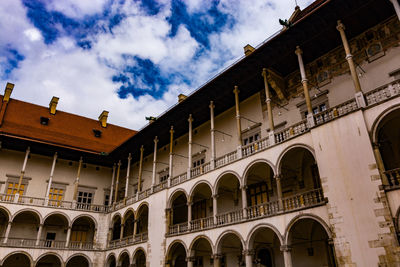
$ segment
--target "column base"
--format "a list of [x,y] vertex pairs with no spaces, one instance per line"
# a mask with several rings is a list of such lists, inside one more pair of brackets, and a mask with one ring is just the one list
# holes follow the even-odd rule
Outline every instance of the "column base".
[[366,102],[364,96],[362,92],[358,92],[355,94],[355,98],[358,108],[362,108],[366,107]]
[[315,126],[315,122],[313,114],[307,114],[307,124],[309,128],[313,128]]
[[275,142],[275,138],[274,131],[270,130],[268,133],[268,134],[269,145],[273,145],[277,142]]

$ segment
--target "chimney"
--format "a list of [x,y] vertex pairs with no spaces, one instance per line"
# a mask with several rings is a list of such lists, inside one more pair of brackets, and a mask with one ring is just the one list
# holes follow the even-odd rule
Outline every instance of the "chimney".
[[56,109],[59,99],[58,97],[53,96],[49,104],[49,108],[50,114],[55,115],[56,113]]
[[187,96],[183,94],[179,94],[178,97],[178,103],[180,103],[186,99],[187,97]]
[[14,87],[14,84],[10,83],[7,83],[4,94],[3,98],[3,102],[8,102],[9,100]]
[[248,44],[245,46],[244,45],[244,50],[245,56],[247,56],[251,54],[255,49],[255,48]]
[[105,128],[106,126],[107,128],[107,120],[109,112],[104,110],[100,115],[99,118],[98,118],[101,124],[101,126]]

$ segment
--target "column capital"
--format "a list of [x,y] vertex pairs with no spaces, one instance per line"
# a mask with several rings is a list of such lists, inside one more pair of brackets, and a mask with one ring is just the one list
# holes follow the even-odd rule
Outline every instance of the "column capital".
[[174,127],[172,125],[169,132],[171,133],[169,134],[172,134],[174,133]]
[[81,155],[79,162],[82,163],[83,161],[83,157]]
[[282,174],[275,174],[274,177],[276,180],[281,179],[282,178]]
[[266,78],[267,74],[267,68],[263,68],[262,71],[262,76]]
[[290,252],[292,248],[288,245],[282,245],[281,247],[280,245],[280,250],[283,252]]
[[240,89],[239,91],[238,86],[235,85],[234,88],[233,93],[236,95],[240,93]]
[[187,257],[186,260],[188,262],[193,262],[197,259],[193,256],[189,256],[191,257]]
[[240,188],[241,190],[245,190],[249,187],[246,185],[241,185]]
[[165,212],[169,212],[173,209],[170,208],[167,208],[166,207]]
[[214,103],[215,102],[211,101],[210,102],[209,108],[212,109],[216,108],[215,107]]
[[121,165],[121,160],[119,160],[117,164],[119,168]]
[[159,140],[158,139],[158,136],[155,136],[154,141],[155,145]]
[[145,146],[141,145],[140,150],[142,153],[144,151],[144,147]]
[[192,123],[194,119],[193,118],[192,114],[189,114],[188,122],[191,123]]
[[219,259],[223,258],[223,255],[221,254],[213,254],[211,257],[214,259]]
[[218,194],[214,194],[213,193],[212,198],[218,198],[220,196]]
[[128,157],[129,162],[132,158],[131,153],[129,153],[128,156]]
[[194,203],[192,201],[188,201],[187,204],[187,206],[190,206]]
[[295,54],[298,55],[302,55],[303,52],[301,48],[299,47],[301,46],[296,46]]
[[243,255],[248,256],[249,255],[250,256],[254,256],[255,255],[255,251],[253,250],[243,250]]
[[346,29],[344,25],[341,21],[342,20],[338,20],[337,22],[337,26],[336,29],[341,32],[342,31],[344,31]]

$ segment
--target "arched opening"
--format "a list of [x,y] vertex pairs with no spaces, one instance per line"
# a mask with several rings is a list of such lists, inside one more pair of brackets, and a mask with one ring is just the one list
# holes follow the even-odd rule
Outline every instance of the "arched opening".
[[78,256],[74,256],[67,262],[66,267],[89,267],[89,263],[87,258],[81,255],[76,255]]
[[9,236],[7,244],[12,245],[13,243],[17,244],[21,244],[22,240],[24,245],[31,246],[35,244],[40,223],[40,218],[38,214],[32,211],[23,211],[14,217]]
[[61,267],[62,264],[58,256],[52,254],[48,254],[40,258],[38,262],[37,262],[35,266],[38,267]]
[[239,221],[242,219],[243,215],[242,196],[240,187],[240,183],[239,179],[234,174],[228,173],[221,177],[218,182],[217,187],[217,224],[219,225]]
[[288,210],[302,208],[306,206],[311,206],[323,202],[323,196],[318,167],[313,155],[308,149],[301,147],[296,147],[286,152],[281,161],[281,185],[283,200],[283,209]]
[[226,233],[220,240],[218,244],[217,250],[220,257],[218,260],[220,261],[220,265],[225,266],[245,266],[245,260],[243,254],[243,248],[241,240],[235,233]]
[[40,245],[44,247],[48,247],[61,248],[65,247],[65,244],[69,222],[65,216],[61,214],[52,214],[45,219],[43,226],[42,232],[40,238]]
[[212,246],[209,241],[205,238],[201,237],[196,240],[193,244],[191,248],[190,255],[191,255],[190,259],[193,263],[194,266],[203,266],[205,267],[212,266],[211,262],[212,262],[213,251],[212,250]]
[[248,208],[248,217],[252,218],[276,213],[279,209],[278,198],[276,183],[274,176],[273,169],[267,163],[263,162],[257,162],[250,167],[245,176],[246,180],[246,185],[247,187],[246,192]]
[[213,226],[213,208],[212,191],[210,187],[207,183],[199,183],[194,189],[191,196],[191,220],[190,224],[191,230],[196,230],[206,228]]
[[172,267],[187,267],[186,257],[186,250],[182,243],[178,242],[175,242],[171,247],[168,254],[166,267],[167,266]]
[[143,250],[142,249],[138,249],[135,254],[133,259],[134,265],[136,267],[146,267],[146,256]]
[[26,255],[22,253],[16,253],[7,257],[4,261],[2,267],[29,267],[31,266],[31,262],[30,258]]
[[95,231],[96,226],[92,218],[85,216],[83,216],[78,218],[73,222],[71,230],[71,234],[69,246],[72,248],[84,248],[89,249],[93,248],[93,243],[96,229]]
[[137,212],[137,218],[138,216],[137,225],[137,230],[136,234],[147,234],[148,230],[148,216],[149,212],[148,205],[142,205]]
[[309,218],[304,218],[296,221],[289,231],[288,241],[288,245],[291,249],[291,259],[295,266],[327,266],[331,267],[335,266],[333,244],[331,244],[328,234],[323,226],[316,220]]
[[5,235],[6,229],[8,225],[9,220],[9,216],[7,212],[4,209],[0,208],[0,236],[3,237]]
[[126,252],[125,252],[120,255],[119,264],[120,262],[119,266],[124,267],[130,267],[130,261],[129,254]]
[[121,229],[121,218],[118,214],[117,216],[115,216],[113,220],[112,233],[112,240],[116,240],[120,239]]
[[280,249],[281,247],[281,242],[279,238],[275,232],[271,228],[265,227],[261,227],[252,233],[249,242],[249,249],[254,252],[253,261],[257,264],[259,264],[255,266],[266,266],[270,267],[280,266],[284,266],[284,260],[283,255]]
[[385,169],[385,173],[388,180],[389,186],[400,186],[400,109],[396,109],[384,117],[380,122],[377,128],[376,133],[376,137],[379,150],[383,163]]
[[109,256],[106,263],[106,267],[116,267],[116,259],[114,255],[110,255],[112,256]]
[[169,226],[169,234],[171,234],[188,231],[187,230],[188,212],[187,199],[186,195],[183,191],[178,191],[172,196],[171,205],[171,219],[172,225]]
[[134,230],[135,216],[133,211],[131,210],[129,210],[125,215],[124,220],[124,224],[123,237],[126,237],[131,236],[134,234]]

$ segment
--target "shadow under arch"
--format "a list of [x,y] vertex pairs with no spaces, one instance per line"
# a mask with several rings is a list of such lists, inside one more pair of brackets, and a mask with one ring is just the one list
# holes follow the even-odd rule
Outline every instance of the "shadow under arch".
[[134,251],[132,255],[132,264],[136,267],[146,267],[147,255],[147,254],[144,248],[140,246],[134,250]]
[[270,161],[266,159],[260,158],[252,161],[247,165],[243,172],[243,176],[242,174],[243,180],[243,184],[246,185],[247,183],[247,178],[249,170],[255,165],[259,163],[264,163],[268,165],[272,170],[275,175],[276,171],[276,166]]
[[117,261],[117,266],[124,267],[130,267],[131,261],[132,263],[131,257],[128,250],[126,249],[125,249],[119,253]]
[[[22,265],[25,263],[16,263],[22,266],[18,266],[20,267],[33,267],[34,262],[32,256],[28,253],[24,251],[13,251],[5,256],[0,262],[0,266],[4,267],[8,267],[7,260],[12,260],[12,257],[16,255],[21,254],[25,256],[29,261],[29,265],[27,266]],[[13,266],[16,266],[14,263]]]
[[187,247],[185,243],[181,240],[179,239],[175,239],[168,247],[167,252],[165,258],[166,266],[186,267],[187,265],[186,260],[188,253]]
[[210,182],[206,180],[199,180],[201,181],[197,181],[192,187],[189,193],[188,197],[188,201],[192,201],[193,197],[193,194],[197,188],[197,187],[202,185],[203,184],[208,186],[211,192],[212,195],[213,189],[213,188]]
[[111,252],[111,253],[107,255],[105,263],[106,263],[106,267],[116,267],[117,264],[116,257],[115,253]]
[[175,199],[179,193],[181,193],[185,195],[185,196],[187,200],[189,196],[187,192],[185,192],[187,191],[181,188],[177,188],[179,189],[175,189],[170,195],[167,203],[167,208],[172,208],[172,204]]
[[306,144],[300,143],[295,143],[297,144],[293,144],[285,148],[280,154],[277,160],[276,167],[276,174],[281,174],[282,160],[286,154],[292,150],[292,149],[301,148],[308,150],[312,155],[315,160],[316,158],[316,157],[314,149],[310,146]]
[[[93,266],[91,261],[89,257],[83,253],[77,253],[68,257],[65,264],[66,267],[91,267]],[[81,257],[84,258],[87,262],[87,264],[81,262],[79,258]]]
[[217,178],[215,181],[213,188],[213,195],[217,194],[218,188],[220,184],[221,179],[228,175],[231,175],[236,177],[239,182],[239,186],[240,186],[244,183],[242,183],[242,179],[238,173],[234,171],[227,170],[227,171],[222,172]]
[[13,215],[11,219],[11,221],[15,221],[13,220],[19,215],[23,213],[30,212],[34,214],[39,220],[39,224],[42,224],[43,222],[43,218],[41,214],[37,211],[33,209],[29,208],[25,208],[23,209],[22,209],[13,214]]
[[85,217],[91,220],[94,225],[95,229],[98,229],[98,223],[96,219],[91,215],[90,214],[82,213],[84,214],[80,214],[72,219],[71,223],[71,227],[74,223],[74,222],[81,218]]
[[[52,252],[48,252],[41,255],[36,259],[35,263],[35,267],[48,266],[49,266],[49,262],[55,263],[57,267],[58,266],[64,267],[65,266],[64,262],[62,258],[58,253]],[[54,262],[54,261],[58,261],[59,262]],[[61,264],[59,265],[56,264]]]

